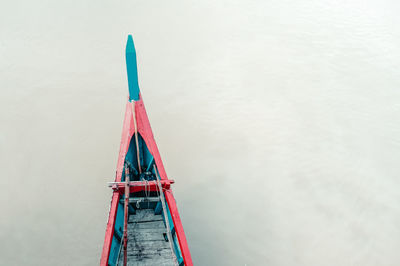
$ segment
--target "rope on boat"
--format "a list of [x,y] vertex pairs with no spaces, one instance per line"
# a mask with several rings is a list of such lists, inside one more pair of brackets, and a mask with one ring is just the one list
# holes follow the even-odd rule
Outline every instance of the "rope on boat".
[[124,209],[124,220],[123,239],[124,261],[123,264],[125,266],[127,265],[127,251],[128,231],[128,225],[129,209],[128,207],[129,203],[129,196],[130,192],[129,185],[130,178],[129,177],[129,169],[126,163],[125,166],[125,190]]
[[137,156],[138,166],[139,174],[143,173],[142,172],[141,170],[140,159],[139,147],[138,136],[137,123],[136,119],[135,106],[136,101],[132,101],[132,112],[134,123],[134,131],[136,146]]
[[175,265],[178,266],[177,258],[176,258],[172,244],[173,239],[172,236],[169,223],[169,220],[166,207],[164,195],[160,180],[159,179],[156,166],[154,164],[154,169],[156,177],[156,181],[160,192],[160,199],[162,204],[163,214],[164,212],[164,217],[166,224],[167,229],[168,241],[170,246],[173,259]]
[[148,185],[148,181],[149,180],[145,179],[145,198],[147,202],[147,208],[149,208],[149,205],[150,203],[148,199],[150,194],[150,186]]

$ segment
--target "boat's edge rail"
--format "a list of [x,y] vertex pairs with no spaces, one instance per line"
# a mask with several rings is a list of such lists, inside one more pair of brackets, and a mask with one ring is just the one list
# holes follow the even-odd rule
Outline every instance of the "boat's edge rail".
[[[159,191],[157,181],[129,181],[128,184],[130,191],[130,193],[132,193],[140,191]],[[112,188],[115,191],[119,191],[117,192],[123,193],[125,192],[125,188],[126,182],[108,182],[108,186]],[[170,189],[171,184],[175,184],[175,181],[170,179],[166,179],[168,180],[161,180],[161,185],[163,189]]]

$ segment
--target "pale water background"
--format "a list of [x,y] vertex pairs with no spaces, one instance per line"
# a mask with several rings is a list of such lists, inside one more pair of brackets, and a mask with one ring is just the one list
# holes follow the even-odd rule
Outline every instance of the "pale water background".
[[169,177],[175,179],[174,190],[194,262],[199,265],[345,266],[349,265],[378,266],[400,265],[400,18],[399,1],[281,1],[1,1],[0,12],[0,265],[97,265],[101,253],[111,194],[105,183],[114,179],[127,92],[124,52],[127,33],[133,33],[138,55],[140,84],[153,130]]

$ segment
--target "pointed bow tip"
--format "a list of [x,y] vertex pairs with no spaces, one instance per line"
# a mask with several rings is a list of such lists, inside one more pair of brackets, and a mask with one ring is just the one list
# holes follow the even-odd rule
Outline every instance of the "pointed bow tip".
[[128,37],[126,47],[126,53],[135,53],[135,48],[133,39],[132,35],[128,35]]
[[140,91],[138,81],[137,72],[137,68],[136,53],[132,35],[128,35],[128,37],[126,47],[126,62],[128,79],[129,91],[129,101],[135,101],[139,100],[139,93]]

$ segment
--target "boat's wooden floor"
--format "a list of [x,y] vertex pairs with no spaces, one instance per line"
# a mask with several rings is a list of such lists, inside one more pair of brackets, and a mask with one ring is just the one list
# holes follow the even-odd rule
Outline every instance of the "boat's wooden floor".
[[[141,209],[136,211],[136,214],[129,215],[128,228],[127,262],[128,266],[145,265],[158,265],[173,266],[174,264],[172,253],[169,243],[165,239],[163,234],[167,232],[161,215],[154,215],[154,209]],[[121,249],[117,266],[118,265],[123,265],[123,250]]]

